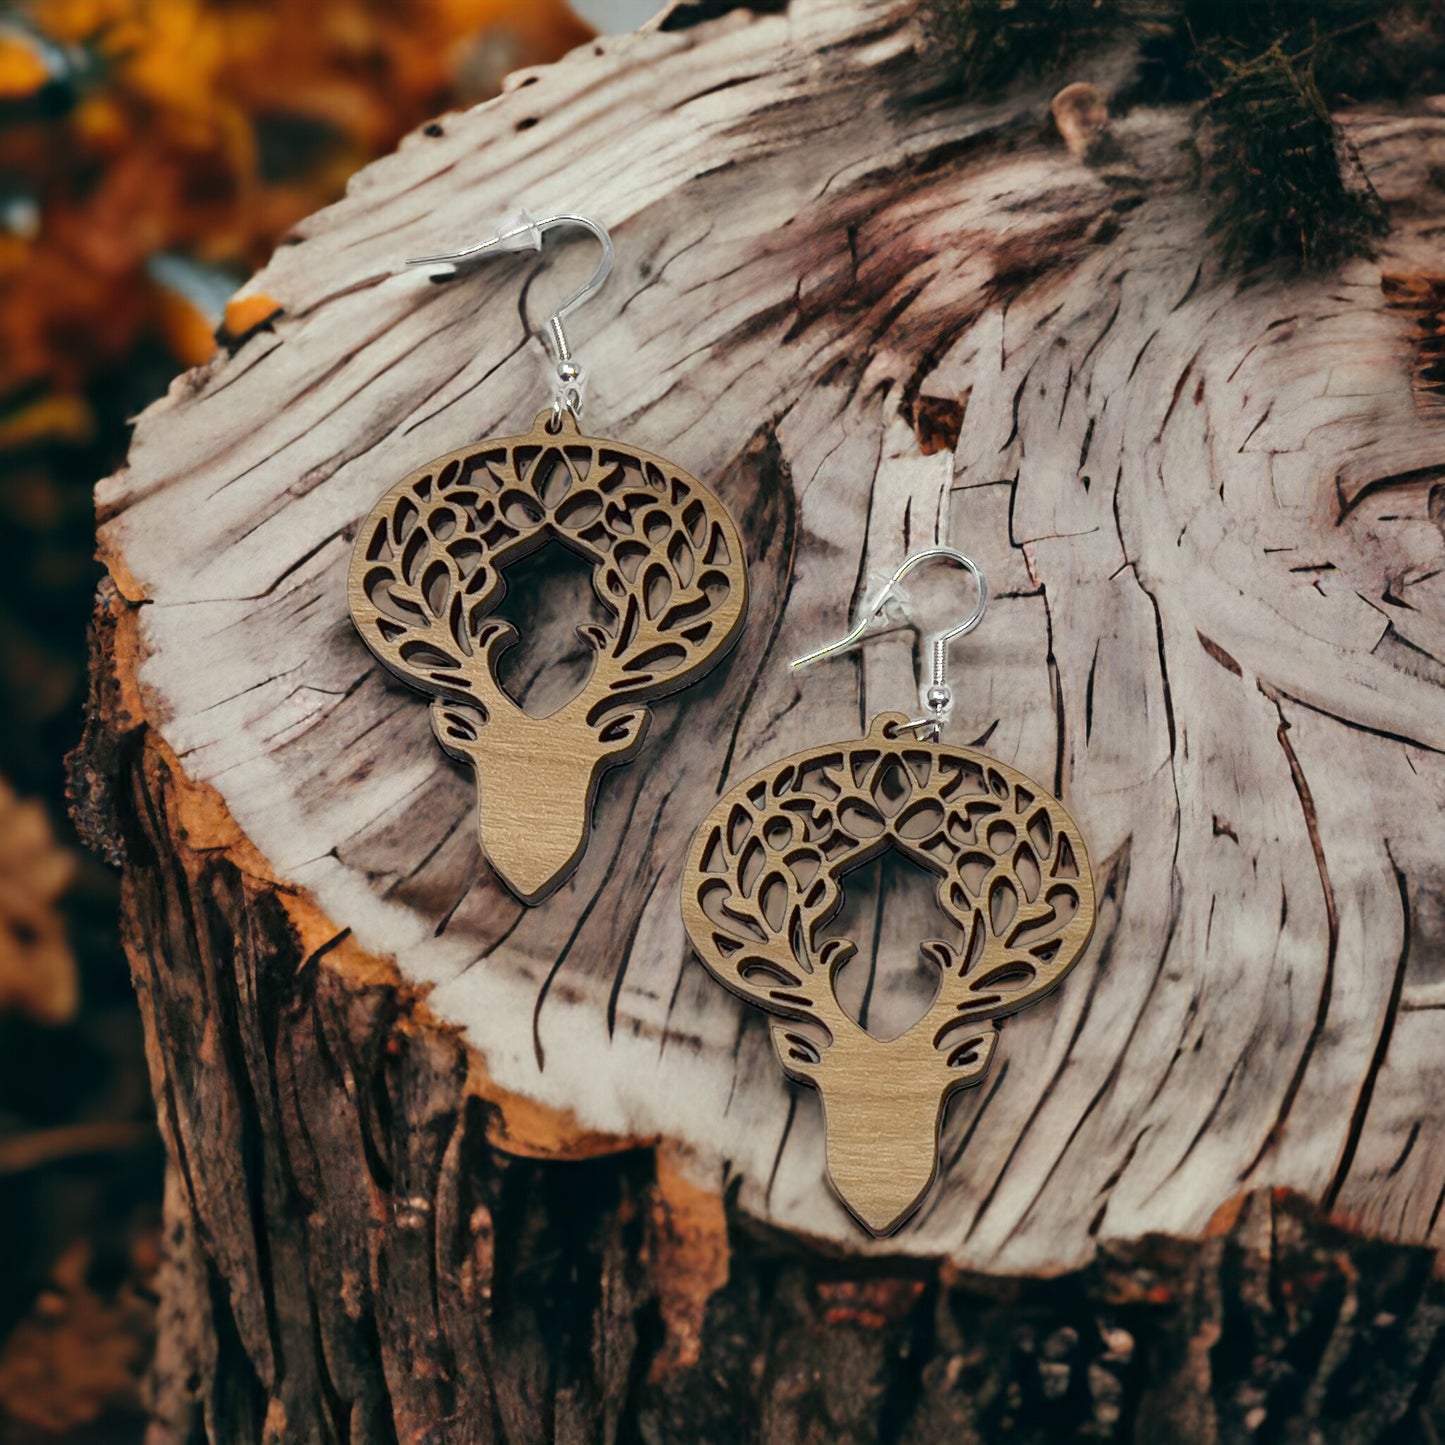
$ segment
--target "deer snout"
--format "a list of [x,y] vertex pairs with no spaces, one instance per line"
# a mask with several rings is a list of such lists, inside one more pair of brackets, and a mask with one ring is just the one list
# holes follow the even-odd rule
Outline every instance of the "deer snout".
[[974,1050],[964,1050],[959,1039],[950,1053],[941,1052],[934,1044],[935,1027],[927,1019],[898,1038],[878,1040],[860,1026],[832,1028],[834,1039],[811,1059],[803,1058],[788,1027],[775,1024],[772,1037],[788,1072],[817,1086],[824,1107],[827,1167],[836,1190],[851,1212],[875,1235],[887,1234],[904,1222],[930,1188],[938,1168],[938,1132],[946,1100],[958,1088],[978,1081],[988,1069],[997,1033],[988,1023],[973,1031]]
[[484,854],[507,887],[528,905],[540,902],[570,877],[587,843],[598,780],[607,767],[624,760],[640,743],[648,715],[643,708],[589,727],[561,713],[536,719],[517,709],[484,719],[476,710],[438,702],[433,709],[434,730],[448,751],[474,768],[478,789],[478,838]]
[[574,756],[549,762],[545,770],[535,762],[479,756],[474,761],[478,779],[478,826],[481,845],[496,873],[523,902],[534,903],[547,896],[569,876],[586,844],[600,759]]

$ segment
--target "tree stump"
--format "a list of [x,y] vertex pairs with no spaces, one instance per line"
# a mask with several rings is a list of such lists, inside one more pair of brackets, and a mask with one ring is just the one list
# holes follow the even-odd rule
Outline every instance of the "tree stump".
[[[181,380],[140,419],[128,466],[98,490],[104,562],[92,724],[78,764],[81,817],[125,870],[125,925],[169,1159],[169,1248],[155,1377],[156,1441],[1431,1440],[1445,1427],[1445,1298],[1432,1275],[1445,1197],[1445,907],[1440,858],[1445,787],[1445,521],[1438,379],[1425,360],[1445,299],[1438,258],[1445,117],[1422,102],[1340,118],[1392,221],[1376,257],[1320,276],[1227,272],[1216,259],[1185,106],[1135,106],[1113,122],[1107,147],[1068,146],[1047,119],[1065,81],[1122,88],[1132,61],[1106,50],[1052,82],[970,101],[945,84],[908,3],[797,0],[756,13],[702,4],[514,79],[500,100],[425,127],[296,231],[247,291],[274,299],[275,316]],[[864,593],[920,544],[963,546],[989,573],[996,599],[985,625],[958,648],[954,733],[1051,785],[1083,827],[1095,865],[1100,921],[1088,953],[1058,991],[1005,1026],[990,1078],[948,1105],[939,1183],[896,1236],[869,1240],[825,1186],[818,1096],[785,1080],[761,1016],[712,983],[685,945],[678,896],[686,840],[722,790],[792,750],[859,736],[874,713],[914,705],[917,658],[907,633],[795,675],[786,662],[845,630]],[[549,393],[537,322],[595,260],[581,243],[432,285],[402,260],[474,241],[519,204],[595,214],[618,245],[614,280],[571,326],[593,376],[588,427],[669,457],[714,488],[736,520],[750,563],[751,607],[737,651],[703,682],[659,704],[641,755],[602,783],[592,843],[570,883],[530,910],[492,879],[476,847],[472,781],[434,745],[425,705],[373,663],[346,613],[347,558],[359,523],[384,490],[429,458],[489,434],[523,432]],[[883,1033],[922,1012],[916,942],[928,936],[928,886],[885,859],[854,875],[841,925],[862,942],[847,1006]],[[558,704],[580,685],[587,582],[549,552],[512,586],[526,641],[505,685],[531,708]]]

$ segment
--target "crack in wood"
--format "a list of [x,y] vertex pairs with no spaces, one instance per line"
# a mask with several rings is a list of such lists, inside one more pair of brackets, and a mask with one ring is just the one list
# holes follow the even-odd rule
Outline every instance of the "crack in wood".
[[[487,1118],[571,1109],[593,1138],[670,1140],[734,1180],[733,1217],[851,1254],[859,1245],[815,1176],[822,1122],[756,1066],[769,1045],[695,975],[668,899],[680,842],[729,780],[820,738],[855,735],[874,701],[911,695],[914,659],[900,641],[802,678],[784,665],[858,607],[872,570],[933,531],[967,546],[997,583],[995,611],[967,647],[968,711],[956,725],[1061,783],[1113,862],[1117,934],[1093,954],[1090,997],[1009,1026],[1015,1068],[955,1110],[940,1195],[895,1245],[976,1271],[1066,1271],[1151,1231],[1197,1237],[1246,1171],[1259,1186],[1294,1185],[1350,1215],[1403,1240],[1438,1228],[1445,1135],[1424,1103],[1439,1089],[1425,1049],[1398,1041],[1437,1006],[1411,979],[1391,1003],[1392,893],[1385,855],[1350,842],[1337,815],[1346,803],[1414,887],[1435,868],[1445,728],[1439,720],[1442,609],[1437,415],[1415,394],[1411,325],[1367,261],[1338,276],[1228,278],[1210,265],[1184,107],[1135,103],[1117,128],[1136,177],[1125,194],[1039,129],[1052,89],[1029,81],[997,101],[959,95],[915,41],[908,5],[796,0],[785,18],[732,17],[583,51],[377,165],[255,283],[286,306],[274,329],[180,386],[139,422],[129,470],[101,485],[102,550],[124,596],[145,601],[125,677],[132,707],[236,819],[193,851],[296,904],[310,888],[326,918],[309,948],[352,929],[314,968],[243,1005],[282,1018],[291,988],[331,987],[363,949],[394,964],[412,1021],[419,997],[488,1064]],[[529,265],[409,291],[377,258],[531,196],[589,205],[605,158],[620,267],[584,326],[598,417],[724,485],[765,596],[727,673],[677,707],[635,787],[603,790],[597,834],[615,841],[548,910],[527,919],[500,899],[457,822],[464,789],[393,692],[365,673],[339,607],[337,546],[389,476],[535,410],[542,366],[526,327]],[[421,1057],[351,1044],[335,997],[336,1110],[314,1147],[366,1166],[328,1189],[364,1188],[379,1209],[402,1173],[385,1142],[415,1097],[385,1094]],[[1371,138],[1365,165],[1414,174],[1445,162],[1445,127],[1412,100],[1385,119],[1358,107],[1341,124]],[[202,1068],[200,1032],[169,1053],[172,1154],[186,1149],[176,1217],[213,1217],[187,1093]],[[1391,275],[1427,274],[1442,198],[1416,187],[1383,246]],[[455,1236],[418,1234],[439,1253],[467,1233],[472,1204],[457,1200]],[[135,955],[147,999],[183,988],[147,964]],[[1289,750],[1326,816],[1307,821]],[[218,1310],[243,1268],[227,1254],[218,1270]],[[1312,900],[1327,857],[1333,924]],[[586,140],[602,114],[628,147]],[[145,870],[146,886],[179,900],[182,883]],[[868,1007],[881,1009],[891,976],[879,963]],[[452,1110],[445,1139],[480,1138]],[[198,1225],[198,1258],[221,1258]]]

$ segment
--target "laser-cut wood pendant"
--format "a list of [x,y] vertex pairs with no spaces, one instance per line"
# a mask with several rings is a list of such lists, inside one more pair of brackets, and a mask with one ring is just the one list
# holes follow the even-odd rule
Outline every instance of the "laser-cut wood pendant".
[[[722,797],[703,822],[690,845],[683,888],[683,917],[697,955],[722,984],[773,1014],[772,1039],[788,1074],[819,1088],[825,1113],[828,1170],[833,1187],[850,1211],[874,1234],[890,1233],[911,1214],[931,1186],[938,1168],[938,1134],[946,1100],[956,1089],[982,1081],[998,1042],[995,1021],[1035,1001],[1060,981],[1084,950],[1095,923],[1095,895],[1085,844],[1068,811],[1035,780],[972,749],[917,741],[899,728],[908,721],[901,713],[876,716],[865,738],[795,754],[749,777]],[[964,942],[922,941],[922,954],[940,970],[940,991],[927,1013],[898,1038],[884,1041],[872,1036],[841,1007],[835,989],[836,973],[857,948],[852,941],[818,936],[842,904],[841,878],[890,847],[938,876],[937,902]]]
[[[526,903],[538,903],[570,876],[587,842],[601,772],[636,755],[651,717],[646,704],[695,680],[722,658],[739,634],[747,601],[746,569],[739,536],[725,508],[703,484],[661,457],[614,441],[585,437],[565,410],[554,433],[550,407],[525,435],[491,439],[437,458],[401,481],[382,498],[364,522],[353,553],[348,590],[352,617],[372,653],[404,682],[432,695],[431,724],[444,749],[473,768],[479,789],[478,828],[482,849],[499,877]],[[496,679],[496,659],[518,636],[512,625],[490,616],[505,595],[503,568],[555,538],[593,565],[593,590],[612,616],[611,627],[588,623],[577,630],[593,651],[592,671],[579,693],[549,716],[534,719],[506,694]]]

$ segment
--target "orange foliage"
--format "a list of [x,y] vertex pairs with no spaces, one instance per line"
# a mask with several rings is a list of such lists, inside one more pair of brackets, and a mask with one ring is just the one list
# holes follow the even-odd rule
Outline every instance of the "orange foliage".
[[18,800],[7,783],[0,779],[0,1014],[16,1009],[42,1023],[60,1024],[73,1018],[79,1001],[76,965],[56,903],[76,875],[76,857],[57,842],[42,803]]
[[252,294],[233,298],[226,304],[223,320],[224,329],[230,336],[241,337],[275,317],[281,309],[276,301],[264,294]]
[[[348,175],[433,112],[492,94],[508,70],[551,58],[591,34],[561,0],[34,0],[0,23],[0,175],[22,178],[26,193],[19,208],[0,195],[0,402],[37,383],[75,394],[98,366],[119,362],[143,333],[165,337],[181,362],[205,359],[227,285],[260,262],[287,226],[338,195]],[[157,278],[152,263],[157,255],[183,255],[202,279],[215,267],[209,289]]]
[[140,1378],[150,1352],[154,1314],[145,1296],[158,1263],[157,1241],[143,1236],[135,1242],[134,1273],[110,1299],[97,1293],[87,1279],[92,1255],[86,1242],[76,1242],[56,1264],[50,1284],[39,1294],[29,1315],[19,1323],[0,1349],[0,1412],[49,1436],[98,1420],[108,1409],[138,1410]]

